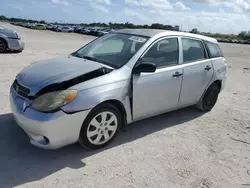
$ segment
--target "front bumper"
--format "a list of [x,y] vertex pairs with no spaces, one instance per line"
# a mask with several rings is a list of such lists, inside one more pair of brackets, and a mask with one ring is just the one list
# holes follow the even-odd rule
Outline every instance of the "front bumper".
[[7,42],[8,44],[8,49],[11,50],[15,50],[22,51],[23,50],[25,46],[24,42],[19,39],[14,39],[8,38]]
[[78,141],[81,128],[83,122],[88,114],[90,110],[80,112],[73,114],[67,114],[62,111],[60,111],[53,113],[44,113],[33,110],[28,107],[23,113],[23,108],[25,100],[16,95],[16,93],[11,86],[10,95],[10,99],[11,109],[14,117],[17,123],[24,131],[28,136],[30,140],[30,143],[40,148],[47,149],[55,149],[60,148],[67,145],[75,143]]

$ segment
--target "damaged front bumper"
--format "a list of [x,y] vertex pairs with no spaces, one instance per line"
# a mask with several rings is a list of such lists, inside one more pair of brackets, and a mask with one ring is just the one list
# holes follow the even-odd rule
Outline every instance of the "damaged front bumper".
[[77,113],[71,114],[67,114],[62,111],[60,111],[53,113],[44,113],[33,110],[31,108],[27,108],[23,113],[23,105],[25,100],[16,95],[15,91],[11,86],[10,95],[10,99],[11,109],[14,117],[17,123],[24,131],[28,136],[30,140],[31,144],[32,144],[40,148],[49,149],[55,149],[60,148],[67,145],[75,143],[78,141],[81,128],[83,122],[90,111],[91,110],[82,111]]

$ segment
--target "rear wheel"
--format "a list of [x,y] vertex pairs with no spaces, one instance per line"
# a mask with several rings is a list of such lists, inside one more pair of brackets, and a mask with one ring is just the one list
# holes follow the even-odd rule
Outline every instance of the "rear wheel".
[[114,106],[110,104],[101,104],[101,105],[92,110],[84,122],[80,133],[79,143],[83,146],[90,149],[97,149],[105,147],[108,144],[115,138],[117,134],[120,129],[122,122],[122,118],[120,113],[118,109]]
[[215,83],[214,83],[210,86],[209,87],[199,103],[198,103],[196,107],[200,110],[204,112],[207,112],[211,110],[215,105],[217,101],[220,90],[218,85]]
[[2,39],[0,39],[0,53],[2,53],[6,51],[7,49],[7,43]]

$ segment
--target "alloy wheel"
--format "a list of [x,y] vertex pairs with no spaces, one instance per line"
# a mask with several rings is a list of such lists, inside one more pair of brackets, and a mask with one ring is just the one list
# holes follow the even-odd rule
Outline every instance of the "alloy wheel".
[[111,112],[107,111],[105,111],[96,115],[90,122],[87,128],[87,137],[90,143],[94,144],[95,145],[100,145],[105,143],[109,141],[115,134],[117,130],[118,126],[118,120],[115,114]]

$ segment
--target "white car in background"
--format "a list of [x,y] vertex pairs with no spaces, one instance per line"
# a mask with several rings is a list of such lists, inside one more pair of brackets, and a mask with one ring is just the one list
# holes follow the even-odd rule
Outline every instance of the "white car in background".
[[62,27],[58,27],[57,31],[60,32],[73,32],[73,28],[72,28],[68,26],[60,26]]
[[105,29],[98,31],[97,36],[102,36],[114,31],[116,30],[109,28],[105,28]]

